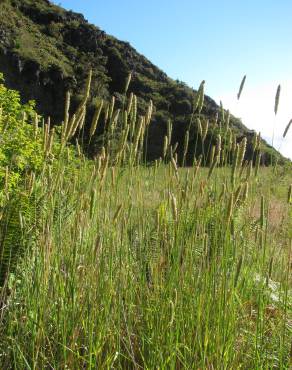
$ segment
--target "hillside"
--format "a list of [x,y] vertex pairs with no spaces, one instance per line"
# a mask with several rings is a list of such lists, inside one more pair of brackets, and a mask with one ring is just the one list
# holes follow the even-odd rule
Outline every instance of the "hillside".
[[[60,123],[63,118],[65,94],[67,90],[72,91],[74,98],[73,109],[81,98],[82,88],[89,70],[93,69],[93,80],[87,126],[85,126],[85,144],[88,154],[94,155],[98,149],[98,136],[104,131],[101,124],[95,138],[87,145],[86,139],[90,120],[96,100],[102,98],[109,102],[113,94],[116,98],[116,107],[122,106],[124,89],[128,74],[132,73],[130,89],[138,98],[138,105],[143,112],[151,98],[154,105],[154,112],[148,135],[148,160],[156,159],[162,155],[164,137],[167,129],[167,121],[171,119],[173,126],[172,144],[178,143],[177,151],[180,159],[182,157],[184,137],[188,128],[190,139],[187,156],[187,163],[192,163],[194,155],[198,156],[203,150],[203,146],[209,146],[216,141],[214,133],[220,125],[226,123],[218,106],[210,97],[206,96],[200,116],[201,120],[208,119],[210,122],[208,134],[204,143],[198,143],[198,132],[196,120],[189,126],[193,108],[193,103],[196,92],[182,82],[173,80],[133,48],[129,43],[120,41],[86,21],[82,15],[62,9],[46,0],[7,0],[0,3],[1,18],[0,23],[0,69],[3,73],[8,86],[19,91],[25,101],[33,99],[37,101],[37,109],[45,116],[51,116],[53,123]],[[241,121],[230,115],[230,127],[239,140],[244,136],[248,137],[247,160],[252,157],[252,140],[254,133],[246,128]],[[281,158],[276,151],[263,142],[262,148],[263,152],[262,160],[264,164],[269,164],[272,155]],[[195,145],[198,153],[193,153]],[[215,119],[219,112],[219,120]]]

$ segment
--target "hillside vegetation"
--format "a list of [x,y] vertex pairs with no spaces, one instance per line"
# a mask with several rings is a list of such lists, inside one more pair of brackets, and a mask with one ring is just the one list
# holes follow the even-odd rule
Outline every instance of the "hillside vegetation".
[[[90,102],[91,75],[89,75],[80,105],[70,114],[70,98],[67,94],[63,124],[54,127],[35,112],[33,104],[21,105],[19,94],[0,84],[0,187],[0,369],[291,369],[292,304],[291,277],[292,235],[292,186],[291,163],[265,168],[260,166],[261,142],[257,135],[252,148],[254,159],[244,163],[247,141],[245,137],[239,142],[230,132],[226,118],[218,128],[214,137],[215,144],[186,169],[178,168],[178,156],[171,142],[173,126],[168,122],[161,159],[147,165],[145,155],[153,107],[150,103],[141,116],[135,96],[125,91],[124,106],[119,115],[113,98],[105,122],[100,151],[94,160],[87,159],[81,147],[86,108]],[[103,102],[99,102],[90,127],[90,138],[94,137],[97,124],[104,118],[100,114]],[[182,162],[187,158],[189,139],[187,135],[184,139]],[[197,113],[205,100],[200,88]],[[76,145],[70,145],[73,137],[78,139]],[[201,131],[202,141],[207,138]]]
[[[206,96],[199,116],[205,125],[209,123],[210,129],[203,143],[197,140],[199,129],[196,119],[198,115],[194,110],[194,101],[198,93],[182,82],[173,80],[127,43],[120,41],[87,22],[82,15],[61,8],[46,0],[7,0],[0,3],[1,16],[0,21],[0,69],[4,74],[8,86],[21,92],[23,101],[35,99],[39,113],[51,118],[52,124],[59,124],[63,118],[64,106],[64,96],[69,89],[74,97],[71,104],[73,111],[82,98],[79,93],[91,68],[93,72],[93,79],[88,105],[82,145],[87,155],[95,156],[101,148],[100,137],[104,131],[104,126],[100,124],[94,137],[89,141],[89,129],[92,116],[97,102],[102,98],[105,102],[101,115],[105,116],[112,96],[115,97],[116,107],[123,109],[123,96],[128,75],[132,75],[131,90],[138,98],[139,113],[144,114],[151,99],[154,107],[152,118],[147,137],[147,160],[152,161],[163,156],[163,143],[168,121],[172,121],[173,130],[171,140],[172,145],[177,144],[178,161],[181,165],[183,160],[184,140],[188,130],[190,139],[188,150],[184,164],[192,165],[194,157],[198,157],[208,147],[215,144],[214,134],[228,113],[221,108],[210,98]],[[238,138],[238,143],[245,135],[248,140],[246,159],[251,159],[253,132],[248,130],[239,119],[229,114],[231,132]],[[276,151],[263,142],[263,147],[261,160],[263,164],[269,164],[272,158],[284,160]]]

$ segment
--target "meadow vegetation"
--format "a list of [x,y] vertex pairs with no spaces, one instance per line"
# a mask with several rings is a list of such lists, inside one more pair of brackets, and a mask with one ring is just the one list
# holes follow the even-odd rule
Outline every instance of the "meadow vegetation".
[[[89,74],[82,101],[74,113],[70,113],[70,93],[66,97],[64,120],[60,126],[51,127],[50,122],[37,115],[32,104],[21,106],[18,94],[0,85],[0,161],[1,165],[0,268],[0,369],[287,369],[291,368],[292,306],[292,226],[291,163],[269,167],[260,167],[261,140],[258,134],[254,136],[252,160],[245,161],[246,137],[239,142],[228,125],[228,116],[222,114],[216,129],[212,132],[216,144],[206,145],[201,156],[194,158],[189,167],[179,167],[176,147],[172,143],[172,123],[168,120],[162,158],[146,164],[147,136],[153,108],[151,101],[142,116],[138,112],[137,97],[129,91],[130,77],[127,81],[122,109],[116,107],[114,97],[109,103],[98,99],[90,130],[90,139],[94,138],[99,125],[103,124],[106,130],[98,139],[100,149],[94,160],[87,159],[82,151],[83,130],[91,82]],[[190,140],[204,142],[210,128],[200,116],[204,100],[204,91],[202,83],[191,108],[200,138],[192,137],[186,131],[181,161],[185,162]]]

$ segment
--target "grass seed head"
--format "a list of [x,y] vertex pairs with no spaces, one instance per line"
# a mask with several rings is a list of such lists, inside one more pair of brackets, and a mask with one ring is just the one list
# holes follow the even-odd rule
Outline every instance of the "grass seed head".
[[283,134],[283,138],[285,138],[292,123],[292,118],[287,125],[285,129]]
[[173,121],[169,120],[167,122],[167,135],[169,144],[171,143],[172,131],[172,122]]
[[116,98],[115,100],[115,96],[112,96],[112,97],[109,110],[109,118],[111,121],[114,112],[115,102]]
[[48,141],[46,149],[46,153],[47,157],[52,151],[54,139],[55,129],[54,126],[50,132]]
[[221,139],[221,135],[219,134],[217,138],[216,146],[216,150],[215,154],[216,156],[220,156],[221,150],[222,141]]
[[92,121],[90,129],[90,139],[93,136],[96,130],[99,119],[103,106],[103,99],[96,107],[96,108]]
[[218,123],[218,116],[219,118],[218,110],[215,114],[214,121],[214,125],[217,125]]
[[163,158],[165,158],[167,153],[168,145],[168,137],[166,136],[164,136],[164,140],[163,151]]
[[66,129],[69,121],[69,113],[71,97],[69,90],[68,92],[67,90],[66,94],[65,103],[64,120],[64,126]]
[[179,175],[177,166],[176,157],[171,156],[171,163],[173,170],[174,170],[177,181],[179,181]]
[[249,184],[247,180],[244,184],[243,188],[242,197],[242,201],[244,204],[247,200],[248,198],[249,188]]
[[196,160],[194,172],[193,177],[193,182],[196,178],[201,165],[202,159],[202,155],[200,155],[198,159],[199,160]]
[[279,105],[280,95],[281,89],[281,85],[278,85],[277,91],[276,93],[275,100],[274,111],[275,115],[277,114]]
[[175,153],[178,147],[178,142],[176,142],[172,148],[173,153]]
[[222,124],[225,120],[225,112],[222,101],[220,101],[220,121]]
[[209,127],[209,120],[205,119],[203,119],[202,132],[202,140],[205,141],[205,139],[206,139]]
[[200,118],[197,118],[197,123],[198,131],[201,137],[203,137],[202,126]]
[[213,165],[216,150],[216,146],[214,145],[212,145],[212,146],[209,159],[209,165],[212,166],[212,163]]
[[200,113],[202,109],[204,101],[204,87],[205,81],[203,80],[200,85],[195,97],[194,106],[194,111],[198,111],[198,113]]
[[187,153],[188,149],[189,141],[189,131],[187,130],[185,134],[184,142],[183,155],[185,157]]
[[125,95],[127,92],[132,78],[132,73],[129,73],[129,74],[126,81],[125,90]]
[[146,118],[145,122],[146,126],[150,126],[149,125],[151,121],[153,110],[153,102],[150,98],[149,104],[147,109]]
[[234,187],[235,181],[235,180],[238,164],[239,150],[239,146],[240,145],[236,144],[235,157],[234,155],[232,166],[231,177],[231,181]]
[[37,112],[34,117],[34,138],[36,138],[38,134],[38,132],[39,118]]
[[244,137],[240,144],[239,148],[238,157],[238,162],[237,166],[240,167],[242,166],[242,163],[245,156],[247,143],[247,139],[248,138]]
[[239,100],[242,93],[242,89],[243,90],[246,79],[246,75],[245,74],[241,82],[239,90],[237,95],[237,99]]
[[87,79],[86,84],[86,91],[85,98],[87,102],[87,98],[88,100],[90,94],[90,90],[92,78],[92,69],[90,69]]
[[128,114],[131,112],[132,108],[132,106],[134,94],[131,92],[128,102],[127,110]]

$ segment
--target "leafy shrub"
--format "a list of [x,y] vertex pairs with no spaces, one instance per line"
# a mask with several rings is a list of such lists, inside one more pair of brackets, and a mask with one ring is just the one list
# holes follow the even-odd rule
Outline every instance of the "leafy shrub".
[[[23,221],[30,224],[32,219],[36,219],[37,207],[37,184],[33,185],[34,177],[47,165],[54,166],[54,158],[61,158],[61,143],[58,126],[53,130],[49,130],[49,126],[39,127],[38,122],[40,118],[34,109],[35,104],[32,100],[26,104],[21,104],[19,92],[4,87],[3,77],[0,73],[0,288],[3,284],[8,273],[14,268],[17,259],[25,244],[23,237]],[[66,156],[70,158],[71,164],[75,163],[75,153],[69,146]]]
[[0,75],[0,156],[0,205],[3,205],[4,190],[6,181],[6,190],[10,191],[17,186],[22,175],[26,172],[34,172],[40,170],[44,161],[43,148],[43,140],[41,136],[36,134],[34,125],[27,124],[35,120],[36,114],[34,109],[35,103],[31,101],[24,105],[21,105],[19,93],[16,91],[8,89],[3,84],[4,80],[2,75]]

